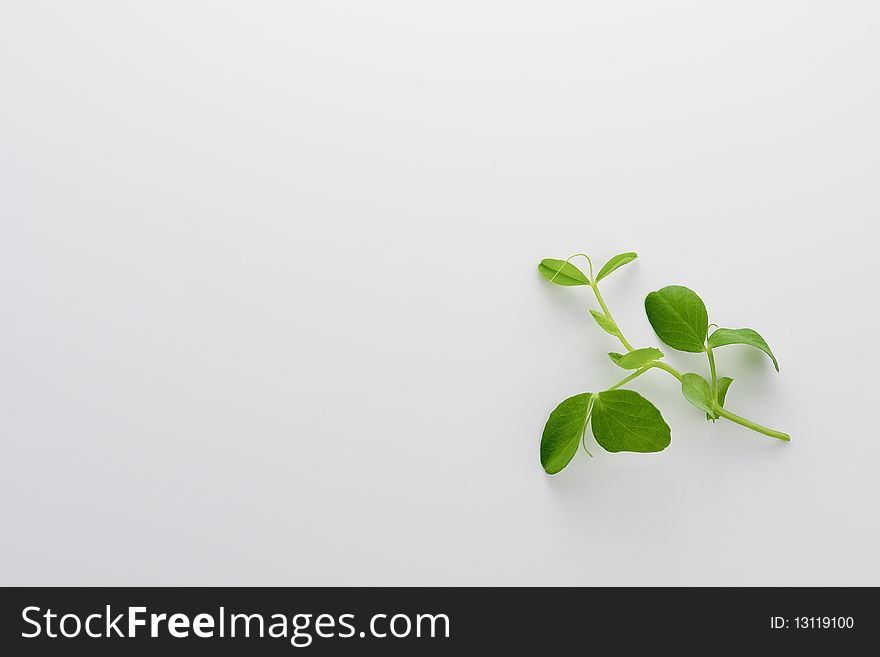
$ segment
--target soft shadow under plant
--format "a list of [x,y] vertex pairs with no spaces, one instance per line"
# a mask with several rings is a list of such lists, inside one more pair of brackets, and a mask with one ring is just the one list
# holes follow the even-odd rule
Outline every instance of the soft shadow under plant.
[[[655,347],[634,348],[627,340],[612,316],[598,288],[598,283],[618,268],[634,260],[638,254],[630,252],[613,256],[594,277],[592,263],[586,254],[577,254],[565,260],[545,259],[537,266],[541,274],[552,283],[564,286],[590,286],[602,311],[589,310],[599,327],[619,340],[626,353],[610,352],[609,357],[616,365],[632,373],[599,393],[586,392],[564,399],[550,415],[544,429],[540,452],[541,463],[547,473],[555,474],[567,466],[582,442],[586,452],[585,435],[588,424],[598,444],[609,452],[659,452],[670,444],[670,430],[659,411],[653,404],[636,392],[622,387],[651,369],[663,370],[680,381],[682,394],[688,401],[706,414],[707,420],[726,419],[765,435],[785,441],[791,440],[788,434],[768,428],[724,409],[727,392],[733,379],[718,375],[713,350],[722,346],[738,344],[753,346],[767,354],[778,372],[778,362],[764,339],[754,330],[747,328],[716,328],[710,335],[707,309],[698,295],[687,287],[672,285],[649,293],[645,300],[645,310],[649,321],[660,340],[674,350],[707,354],[711,380],[695,373],[683,373],[661,360],[665,354]],[[589,266],[589,277],[569,261],[577,257],[585,258]]]

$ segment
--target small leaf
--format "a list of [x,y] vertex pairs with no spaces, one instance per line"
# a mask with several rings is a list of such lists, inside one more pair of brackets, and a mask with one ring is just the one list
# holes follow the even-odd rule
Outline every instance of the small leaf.
[[575,266],[569,262],[556,259],[544,259],[539,263],[538,268],[542,275],[553,283],[564,286],[571,286],[590,285],[589,279]]
[[548,474],[554,474],[564,469],[571,460],[576,452],[588,420],[587,415],[591,393],[583,393],[569,398],[560,403],[551,413],[545,426],[542,437],[540,449],[540,458],[542,466]]
[[605,331],[611,335],[616,336],[620,333],[615,323],[602,313],[596,310],[590,309],[591,314],[599,326]]
[[641,348],[620,356],[621,357],[613,362],[623,369],[632,370],[638,369],[660,358],[664,355],[661,351],[655,348]]
[[653,404],[634,391],[618,389],[602,392],[594,396],[591,422],[593,434],[599,444],[609,452],[657,452],[666,448],[670,443],[670,430],[659,411]]
[[710,384],[700,375],[693,373],[685,373],[682,378],[682,393],[689,402],[709,414],[715,415],[715,411],[712,392]]
[[655,332],[664,343],[678,350],[689,352],[703,352],[708,328],[708,317],[705,305],[698,295],[687,287],[672,285],[648,294],[645,300],[646,313]]
[[750,328],[732,329],[720,328],[712,333],[708,340],[708,346],[711,348],[734,344],[740,344],[749,345],[758,348],[768,355],[771,359],[777,372],[779,371],[779,366],[777,361],[770,348],[760,334]]
[[733,380],[731,377],[720,377],[716,382],[715,396],[717,404],[721,407],[723,407],[727,392]]
[[619,364],[620,359],[623,358],[623,354],[622,354],[615,352],[609,352],[608,355],[612,362],[616,364]]
[[628,263],[637,258],[637,254],[633,252],[629,252],[627,253],[619,254],[611,258],[600,270],[596,277],[596,282],[601,280],[618,268]]
[[[715,388],[715,399],[718,406],[723,407],[728,388],[733,381],[733,379],[729,377],[721,377],[716,381]],[[716,420],[721,417],[716,413],[711,414],[707,413],[707,420]]]

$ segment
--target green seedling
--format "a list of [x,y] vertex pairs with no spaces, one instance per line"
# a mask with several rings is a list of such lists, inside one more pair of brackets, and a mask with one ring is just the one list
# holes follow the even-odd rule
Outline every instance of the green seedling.
[[[631,373],[610,387],[598,393],[582,393],[563,400],[550,415],[543,431],[540,452],[541,463],[547,473],[554,474],[566,467],[582,443],[586,452],[586,426],[591,426],[596,442],[608,452],[658,452],[670,445],[670,429],[657,408],[638,393],[622,387],[650,370],[657,369],[667,372],[676,379],[686,400],[705,413],[707,421],[723,418],[762,434],[784,441],[791,440],[788,434],[768,428],[731,412],[724,407],[727,393],[733,379],[717,375],[714,349],[729,345],[749,345],[767,353],[778,373],[778,362],[764,339],[753,329],[716,328],[710,335],[707,307],[693,290],[675,284],[647,294],[644,308],[649,321],[659,339],[669,347],[684,352],[705,353],[708,359],[710,380],[697,373],[683,373],[662,360],[664,354],[655,347],[635,348],[627,341],[600,293],[598,283],[618,268],[636,259],[637,253],[624,253],[611,258],[594,277],[592,263],[587,255],[578,254],[565,260],[545,259],[537,266],[541,274],[552,283],[564,286],[589,286],[601,309],[589,311],[600,328],[618,340],[625,349],[625,353],[612,352],[608,354],[613,363]],[[585,257],[589,266],[589,276],[569,262],[576,257]]]

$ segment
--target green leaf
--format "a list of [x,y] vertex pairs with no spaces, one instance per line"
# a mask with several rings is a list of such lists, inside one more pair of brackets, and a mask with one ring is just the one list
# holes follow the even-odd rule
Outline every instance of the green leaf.
[[564,286],[572,286],[589,285],[590,281],[578,268],[571,263],[556,259],[544,259],[539,263],[538,268],[542,275],[553,283]]
[[666,448],[670,443],[670,430],[656,406],[634,391],[618,389],[602,392],[594,396],[591,422],[593,434],[599,444],[609,452],[657,452]]
[[613,362],[623,369],[632,370],[638,369],[660,358],[664,355],[661,351],[655,348],[641,348],[628,353],[624,355],[616,354],[621,357],[617,359],[612,358]]
[[729,377],[721,377],[716,381],[715,396],[718,406],[723,407],[727,392],[733,379]]
[[[716,380],[714,394],[716,402],[719,407],[723,407],[728,388],[733,381],[730,377],[721,377]],[[711,413],[706,413],[707,420],[716,420],[720,418],[720,415],[716,412]]]
[[749,345],[758,348],[768,355],[771,359],[777,372],[779,371],[779,367],[778,362],[764,339],[754,330],[747,328],[734,329],[720,328],[712,333],[708,340],[708,346],[711,348],[734,344],[740,344]]
[[616,364],[618,364],[621,358],[623,358],[623,354],[621,354],[617,352],[609,352],[608,355],[612,362]]
[[615,323],[602,313],[596,310],[590,309],[591,314],[599,326],[605,331],[611,335],[616,336],[620,333]]
[[540,449],[540,458],[542,466],[548,474],[554,474],[564,469],[571,460],[576,452],[588,420],[587,413],[592,393],[583,393],[569,398],[560,403],[551,413],[544,428]]
[[627,253],[619,254],[611,258],[600,270],[595,279],[598,282],[613,272],[613,271],[637,258],[637,254],[633,252],[629,252]]
[[689,352],[704,352],[704,344],[708,330],[708,317],[706,307],[698,295],[687,287],[672,285],[648,294],[645,300],[645,310],[652,327],[660,339],[666,344],[678,350]]
[[715,415],[713,396],[710,384],[700,375],[693,373],[687,373],[682,376],[682,383],[681,388],[683,394],[688,401],[695,406],[703,410],[708,414]]

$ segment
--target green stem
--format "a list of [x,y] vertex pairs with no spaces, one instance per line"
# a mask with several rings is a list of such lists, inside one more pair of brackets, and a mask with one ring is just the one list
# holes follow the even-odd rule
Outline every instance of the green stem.
[[593,455],[589,451],[586,446],[586,429],[588,424],[589,424],[593,407],[594,406],[595,396],[591,396],[588,406],[584,424],[582,431],[581,443],[585,452],[592,458]]
[[[747,428],[762,434],[785,441],[790,441],[790,436],[783,432],[774,430],[742,417],[724,409],[716,403],[715,406],[715,411],[718,415]],[[681,381],[682,375],[678,370],[671,366],[660,361],[655,361],[647,367],[662,369]]]
[[664,370],[673,376],[679,381],[683,380],[682,379],[682,374],[675,368],[663,362],[659,361],[655,361],[650,365],[653,367]]
[[649,364],[649,365],[642,367],[609,388],[608,387],[607,391],[614,390],[636,378],[650,369],[653,366]]
[[707,347],[706,351],[708,358],[710,367],[711,377],[711,390],[713,391],[713,395],[715,394],[716,386],[717,375],[716,370],[716,365],[712,349]]
[[790,436],[786,433],[771,429],[728,411],[716,404],[716,413],[722,417],[762,434],[784,441],[790,441]]
[[603,312],[608,319],[616,325],[617,329],[617,337],[629,353],[635,349],[630,344],[623,335],[622,332],[617,324],[614,320],[601,294],[595,281],[591,281],[591,286]]

